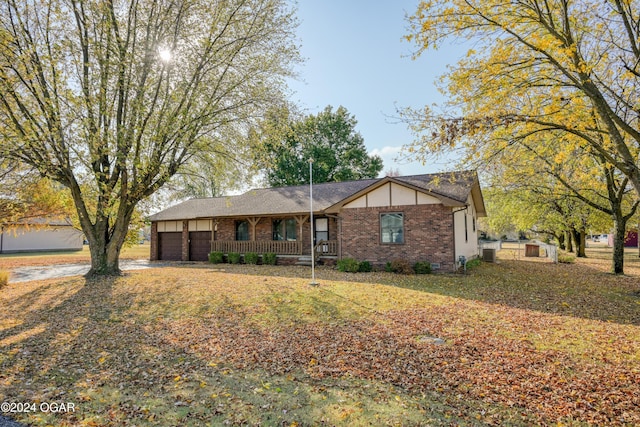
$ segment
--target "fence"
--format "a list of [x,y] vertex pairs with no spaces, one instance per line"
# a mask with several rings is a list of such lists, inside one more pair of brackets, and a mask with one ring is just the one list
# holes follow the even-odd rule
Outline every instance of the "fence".
[[[517,255],[519,259],[521,254],[525,249],[525,245],[532,245],[544,249],[544,257],[548,258],[556,264],[558,261],[558,250],[556,245],[544,243],[536,240],[519,240],[517,241],[507,242],[517,246]],[[503,249],[503,241],[484,241],[480,240],[478,247],[479,251],[478,254],[482,258],[484,249],[494,249],[496,252]]]

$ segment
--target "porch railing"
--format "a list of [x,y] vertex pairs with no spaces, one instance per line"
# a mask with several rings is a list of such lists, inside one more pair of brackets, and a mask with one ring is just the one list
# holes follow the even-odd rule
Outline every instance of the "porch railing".
[[251,252],[260,254],[267,253],[275,253],[279,255],[298,255],[302,254],[302,242],[296,241],[233,241],[215,240],[211,242],[211,248],[212,252],[222,252],[224,253],[235,252],[243,254]]
[[314,256],[315,260],[322,256],[336,256],[338,252],[338,242],[335,240],[321,240],[315,245],[314,250]]

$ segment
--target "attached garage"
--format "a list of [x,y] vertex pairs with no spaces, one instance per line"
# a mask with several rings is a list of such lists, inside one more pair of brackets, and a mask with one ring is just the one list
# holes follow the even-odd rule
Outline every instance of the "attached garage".
[[182,260],[182,232],[163,232],[158,234],[158,259],[163,260],[178,261]]
[[189,234],[189,260],[194,261],[208,261],[208,255],[211,249],[211,231],[190,231]]

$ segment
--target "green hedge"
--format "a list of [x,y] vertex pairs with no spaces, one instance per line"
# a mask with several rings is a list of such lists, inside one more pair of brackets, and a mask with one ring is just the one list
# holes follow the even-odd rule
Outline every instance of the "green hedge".
[[277,259],[277,255],[274,253],[266,253],[262,255],[262,260],[264,265],[276,265]]
[[227,254],[228,261],[229,263],[234,264],[240,264],[241,258],[241,254],[236,252],[231,252]]
[[416,274],[429,274],[432,272],[431,268],[431,264],[428,262],[420,262],[420,261],[415,263],[413,268]]
[[349,272],[353,273],[358,272],[360,267],[360,263],[356,260],[352,258],[345,258],[338,260],[336,265],[338,270],[342,272]]
[[252,265],[258,264],[259,256],[257,253],[251,252],[249,252],[244,255],[244,260],[245,264],[254,264]]
[[224,261],[224,256],[223,252],[210,252],[208,258],[209,258],[209,262],[215,264],[223,263]]

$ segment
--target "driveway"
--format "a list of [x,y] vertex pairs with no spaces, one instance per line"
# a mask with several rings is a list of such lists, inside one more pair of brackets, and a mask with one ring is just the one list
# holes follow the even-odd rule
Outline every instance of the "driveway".
[[[37,266],[21,267],[13,269],[9,279],[9,283],[14,283],[65,277],[83,275],[87,273],[90,269],[90,264],[85,263],[79,264],[65,264],[46,266]],[[167,264],[163,263],[153,262],[144,259],[140,260],[124,260],[120,261],[120,266],[121,270],[134,270],[166,266]]]

